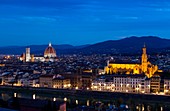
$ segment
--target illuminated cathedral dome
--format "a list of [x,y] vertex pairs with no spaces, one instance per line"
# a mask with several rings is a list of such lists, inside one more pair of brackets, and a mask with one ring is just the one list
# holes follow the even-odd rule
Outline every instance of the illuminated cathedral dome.
[[56,57],[56,52],[54,48],[52,46],[50,42],[49,45],[45,50],[44,55],[44,57],[50,57],[48,58],[55,57]]

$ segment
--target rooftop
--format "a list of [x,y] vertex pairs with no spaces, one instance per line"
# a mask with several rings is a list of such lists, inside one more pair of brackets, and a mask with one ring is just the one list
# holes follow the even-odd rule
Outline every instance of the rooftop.
[[140,64],[140,62],[136,61],[128,61],[118,60],[114,60],[116,61],[111,61],[108,63],[113,64]]

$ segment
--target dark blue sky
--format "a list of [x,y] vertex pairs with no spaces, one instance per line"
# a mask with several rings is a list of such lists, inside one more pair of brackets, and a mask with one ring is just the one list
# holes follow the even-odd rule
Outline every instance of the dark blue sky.
[[0,46],[15,45],[47,44],[50,40],[53,44],[67,44],[78,45],[90,43],[94,43],[110,39],[115,40],[134,35],[138,36],[149,35],[159,36],[165,38],[170,38],[170,0],[0,0]]

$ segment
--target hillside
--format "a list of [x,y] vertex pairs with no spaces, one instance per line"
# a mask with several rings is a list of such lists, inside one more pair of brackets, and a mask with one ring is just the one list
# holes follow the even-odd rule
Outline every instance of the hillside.
[[[74,46],[66,44],[62,45],[53,45],[53,47],[57,50],[57,54],[71,54],[75,53],[92,54],[96,53],[105,54],[110,54],[129,53],[141,53],[141,49],[145,42],[148,52],[152,52],[161,51],[164,49],[169,49],[170,47],[170,39],[165,39],[157,37],[151,36],[138,37],[132,36],[134,37],[128,37],[123,39],[117,40],[111,40],[98,43],[90,45]],[[25,50],[26,47],[30,47],[31,49],[31,53],[36,54],[43,54],[43,53],[45,49],[48,45],[31,45],[29,46],[14,46],[4,47],[0,47],[0,54],[21,54],[26,51]]]

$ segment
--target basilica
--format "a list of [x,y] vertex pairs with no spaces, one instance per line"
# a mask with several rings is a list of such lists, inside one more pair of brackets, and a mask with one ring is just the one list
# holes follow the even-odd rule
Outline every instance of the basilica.
[[34,56],[34,54],[30,54],[30,48],[26,48],[26,53],[23,53],[20,58],[21,61],[26,62],[53,62],[57,61],[57,59],[56,50],[53,48],[51,43],[49,43],[48,47],[45,49],[44,54],[45,55],[40,56],[42,55],[38,56]]
[[105,73],[108,74],[126,73],[127,74],[140,74],[144,73],[146,76],[150,78],[157,70],[158,72],[158,66],[156,65],[151,64],[148,60],[147,54],[146,51],[146,46],[144,45],[143,49],[142,47],[143,53],[141,57],[141,61],[140,63],[136,62],[123,62],[109,61],[107,65],[104,69]]

